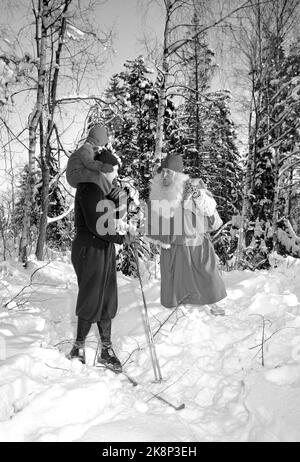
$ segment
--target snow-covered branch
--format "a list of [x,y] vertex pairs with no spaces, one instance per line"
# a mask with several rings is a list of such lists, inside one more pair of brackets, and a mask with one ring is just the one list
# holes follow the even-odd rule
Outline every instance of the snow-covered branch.
[[296,161],[288,165],[281,170],[280,169],[279,176],[280,178],[285,172],[298,165],[299,165],[300,168],[300,159],[297,159]]
[[[279,138],[275,139],[272,143],[257,150],[257,152],[261,154],[262,153],[277,145],[278,145],[281,140],[286,138],[289,133],[295,130],[295,128],[296,127],[292,126],[282,134]],[[297,124],[297,128],[300,124],[299,121]]]
[[70,214],[73,211],[74,207],[74,201],[70,206],[65,212],[58,216],[54,217],[47,217],[47,225],[51,223],[57,222],[58,221],[64,218]]
[[299,101],[295,101],[295,102],[288,105],[286,109],[282,114],[282,115],[278,121],[266,132],[261,134],[257,139],[257,141],[258,141],[266,137],[272,132],[273,132],[281,125],[282,125],[286,118],[291,116],[291,111],[293,106],[299,106]]
[[92,96],[94,95],[88,96],[83,96],[77,95],[79,96],[72,96],[60,98],[56,100],[57,105],[58,104],[65,103],[74,103],[80,101],[86,101],[93,100],[98,102],[102,104],[109,105],[110,103],[102,99],[97,96]]
[[290,222],[287,218],[284,218],[280,220],[284,223],[286,229],[283,229],[279,227],[277,233],[278,240],[281,244],[287,251],[292,253],[292,254],[297,256],[300,257],[300,238],[295,232]]
[[212,240],[213,242],[217,240],[218,236],[221,234],[224,229],[232,225],[232,220],[229,221],[221,226],[221,228],[216,232],[212,238]]

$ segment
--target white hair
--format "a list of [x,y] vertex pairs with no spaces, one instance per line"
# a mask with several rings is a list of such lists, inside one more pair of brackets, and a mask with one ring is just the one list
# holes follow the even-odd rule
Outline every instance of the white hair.
[[170,218],[170,214],[173,215],[172,210],[179,206],[183,199],[183,195],[186,181],[188,180],[189,176],[185,174],[177,172],[174,172],[174,175],[170,184],[167,186],[163,185],[161,174],[156,174],[151,182],[152,184],[150,194],[150,199],[154,207],[155,208],[159,209],[159,213],[166,218]]

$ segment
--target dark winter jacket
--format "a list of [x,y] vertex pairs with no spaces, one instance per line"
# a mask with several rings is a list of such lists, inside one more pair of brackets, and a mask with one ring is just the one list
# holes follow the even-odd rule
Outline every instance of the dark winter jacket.
[[[74,244],[81,246],[101,248],[107,247],[109,243],[123,244],[125,237],[122,235],[118,235],[114,226],[113,227],[116,207],[119,191],[117,188],[113,188],[107,179],[102,175],[101,187],[93,183],[83,183],[79,184],[77,190],[75,198],[75,221],[76,235],[74,240]],[[109,223],[102,218],[107,216],[108,210],[110,218]],[[103,229],[103,224],[109,225],[109,229]],[[107,201],[104,208],[101,201]],[[98,227],[101,221],[102,226]]]

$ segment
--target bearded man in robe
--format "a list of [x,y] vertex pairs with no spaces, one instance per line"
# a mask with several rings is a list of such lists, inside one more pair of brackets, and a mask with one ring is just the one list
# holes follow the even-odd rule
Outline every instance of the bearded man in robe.
[[146,229],[147,239],[160,245],[161,249],[160,258],[161,282],[161,304],[168,309],[182,305],[191,305],[197,307],[209,304],[211,313],[215,315],[225,315],[225,310],[216,304],[227,296],[225,286],[220,274],[216,255],[209,235],[209,231],[218,229],[222,223],[216,210],[216,202],[201,180],[198,183],[198,188],[193,187],[194,182],[183,171],[183,162],[180,154],[169,154],[162,161],[152,181]]

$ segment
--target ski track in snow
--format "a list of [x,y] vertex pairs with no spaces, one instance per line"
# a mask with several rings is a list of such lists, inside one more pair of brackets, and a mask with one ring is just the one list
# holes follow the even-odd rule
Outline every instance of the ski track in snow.
[[[54,261],[36,272],[30,286],[30,275],[45,263],[32,262],[26,271],[16,262],[0,263],[0,305],[12,300],[0,313],[0,441],[159,441],[163,442],[222,441],[300,441],[300,260],[288,258],[277,268],[266,271],[235,271],[223,274],[229,296],[220,304],[226,308],[226,317],[212,317],[207,307],[179,307],[165,324],[163,324],[172,311],[162,308],[159,302],[159,280],[150,279],[143,270],[145,293],[164,381],[159,384],[153,382],[153,373],[140,314],[142,299],[138,281],[119,274],[119,312],[113,324],[113,337],[115,349],[129,374],[142,385],[133,388],[124,376],[92,368],[99,335],[93,326],[87,342],[87,366],[66,359],[65,354],[70,350],[76,329],[75,305],[77,292],[76,279],[71,265],[63,261]],[[174,404],[185,403],[185,409],[177,412],[154,398],[153,394],[160,393]],[[263,321],[265,325],[264,368],[260,349]],[[27,285],[26,289],[14,300],[14,295]]]

